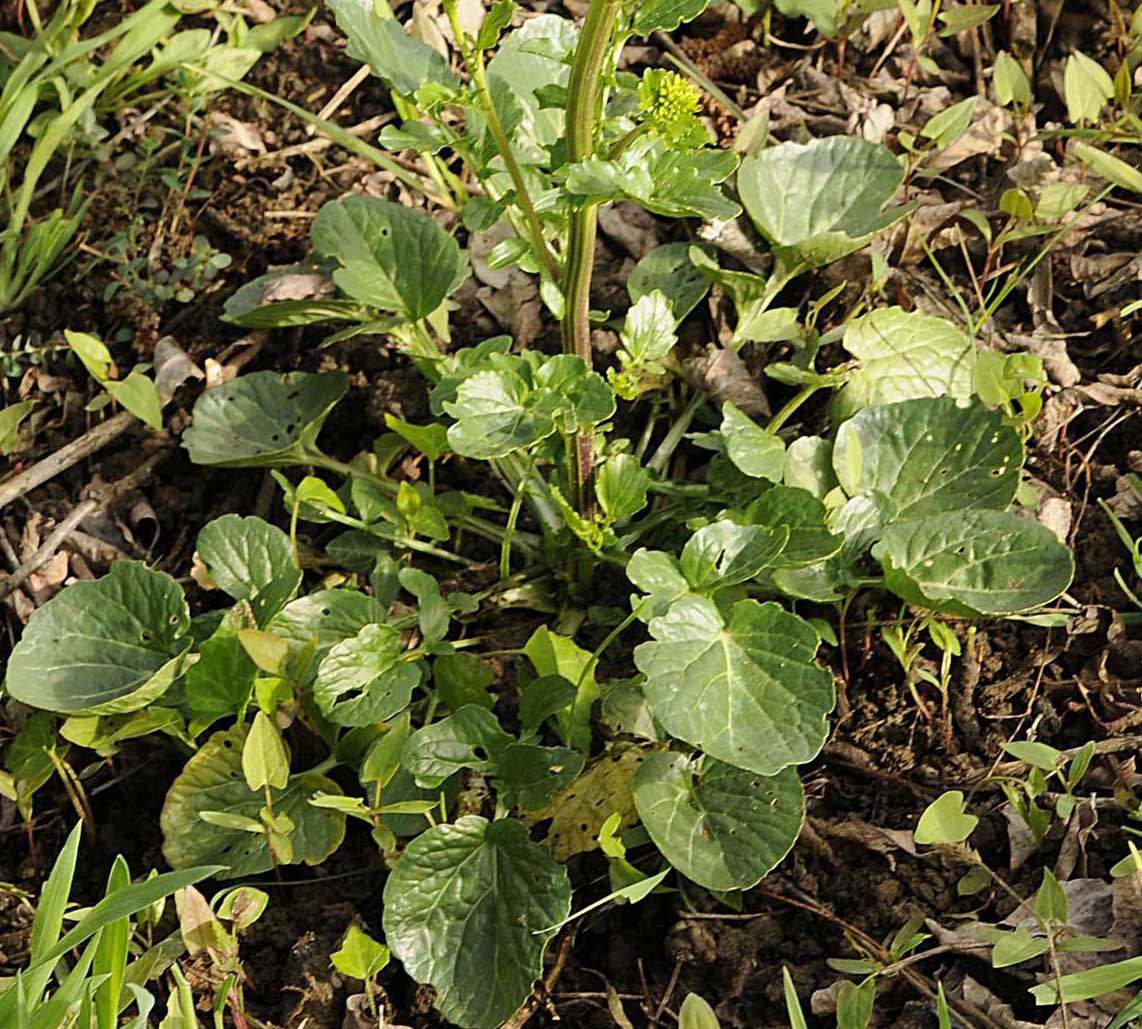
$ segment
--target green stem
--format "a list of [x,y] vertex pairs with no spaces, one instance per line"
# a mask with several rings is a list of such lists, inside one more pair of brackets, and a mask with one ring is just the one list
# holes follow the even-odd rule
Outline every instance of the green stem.
[[[596,124],[603,97],[603,73],[621,3],[617,0],[591,0],[576,50],[569,78],[566,114],[566,139],[568,164],[589,159],[594,153]],[[597,204],[588,202],[571,212],[567,254],[562,285],[565,305],[562,329],[564,352],[580,356],[589,368],[592,364],[590,325],[590,290],[595,253],[597,226]],[[590,479],[593,462],[593,443],[590,434],[578,434],[573,442],[575,474],[572,489],[576,509],[585,515],[590,513]]]
[[780,429],[797,410],[822,387],[817,384],[810,384],[802,387],[771,419],[765,430],[772,434],[776,434]]
[[707,398],[705,391],[696,391],[679,418],[672,425],[647,466],[651,471],[663,476],[674,452],[688,430],[695,415]]

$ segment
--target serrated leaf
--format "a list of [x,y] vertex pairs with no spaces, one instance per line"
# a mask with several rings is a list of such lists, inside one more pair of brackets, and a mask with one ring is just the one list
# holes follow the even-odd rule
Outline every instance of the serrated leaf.
[[421,788],[436,789],[453,774],[465,768],[488,774],[495,774],[499,753],[514,740],[500,726],[494,714],[479,705],[466,705],[444,719],[423,727],[412,734],[404,745],[401,763]]
[[546,394],[534,399],[534,393],[520,376],[508,370],[478,372],[458,384],[455,402],[444,402],[444,409],[457,421],[448,429],[448,441],[453,450],[465,456],[486,460],[505,456],[517,450],[524,449],[554,433],[556,428],[553,416],[555,406]]
[[[163,835],[163,855],[172,868],[183,868],[209,860],[228,867],[222,878],[237,878],[267,872],[273,867],[264,835],[211,825],[198,816],[204,811],[220,811],[256,820],[266,801],[263,792],[251,792],[242,775],[242,753],[248,727],[243,724],[210,736],[174,780],[166,796],[160,818]],[[315,772],[292,776],[285,790],[271,790],[275,816],[286,815],[295,824],[290,837],[293,862],[316,864],[328,857],[340,844],[344,834],[345,814],[311,805],[308,800],[316,793],[341,794],[339,786]]]
[[719,431],[724,441],[727,455],[732,463],[746,475],[775,482],[781,481],[785,465],[785,443],[779,436],[764,429],[731,402],[727,400],[723,406],[723,418]]
[[206,391],[194,404],[192,425],[184,432],[182,442],[193,463],[224,467],[284,467],[308,462],[324,420],[348,389],[348,379],[341,371],[313,374],[297,372],[282,376],[272,370],[242,376]]
[[255,516],[243,517],[229,513],[208,523],[198,534],[196,549],[213,582],[234,600],[250,602],[258,626],[262,627],[295,596],[303,576],[295,566],[289,539],[284,532]]
[[638,297],[627,313],[620,339],[626,352],[635,364],[644,364],[662,361],[668,356],[677,342],[676,318],[667,295],[656,288]]
[[71,584],[33,613],[7,664],[6,689],[11,698],[37,708],[64,713],[110,714],[137,711],[158,698],[172,683],[190,643],[190,617],[183,591],[171,576],[148,568],[141,562],[121,559],[112,565],[109,574],[100,579]]
[[668,732],[726,763],[764,775],[774,775],[785,767],[809,761],[819,752],[827,736],[827,716],[836,702],[832,675],[814,663],[819,638],[811,625],[774,602],[739,601],[732,607],[726,622],[710,599],[691,595],[676,602],[666,615],[652,620],[649,627],[654,640],[640,645],[633,654],[637,668],[646,676],[644,691],[652,713]]
[[652,754],[639,769],[634,782],[634,797],[639,816],[656,846],[675,869],[699,885],[712,890],[750,889],[781,861],[797,840],[804,817],[804,795],[797,773],[788,768],[769,778],[710,759],[696,763],[684,754],[661,752]]
[[533,981],[542,973],[542,957],[547,942],[554,933],[548,928],[564,921],[570,910],[571,891],[565,869],[554,862],[545,849],[529,841],[525,827],[510,819],[490,823],[479,816],[465,816],[454,823],[432,827],[408,845],[385,884],[383,925],[390,947],[416,981],[434,986],[436,1007],[446,1019],[462,1027],[493,1029],[509,1018],[531,993]]
[[403,648],[400,634],[387,624],[366,625],[353,637],[335,644],[321,660],[313,689],[314,700],[324,715],[337,725],[356,726],[389,721],[407,707],[421,674],[421,664],[402,660]]
[[892,307],[876,310],[850,323],[845,332],[843,346],[859,363],[835,399],[835,411],[839,419],[847,418],[864,408],[920,397],[950,396],[963,401],[971,397],[975,343],[948,320]]
[[432,314],[466,274],[466,261],[454,237],[423,212],[382,198],[356,194],[324,204],[314,221],[311,234],[315,250],[341,265],[332,275],[339,288],[353,298],[414,321]]
[[888,525],[872,554],[883,565],[887,587],[907,601],[939,611],[965,616],[1004,615],[1029,611],[1054,599],[1070,585],[1074,569],[1072,555],[1049,528],[1017,515],[1000,511],[966,510]]
[[431,82],[454,89],[459,83],[442,56],[426,44],[412,37],[391,16],[386,18],[378,14],[373,0],[330,0],[329,7],[333,11],[338,26],[349,38],[348,54],[351,58],[368,64],[374,73],[385,81],[401,96],[411,97],[421,85]]
[[862,247],[873,235],[903,215],[904,209],[882,210],[904,178],[904,168],[885,147],[858,138],[838,136],[803,144],[784,143],[744,159],[736,181],[744,206],[760,232],[771,242],[778,257],[788,264],[812,267],[831,262]]
[[682,24],[691,21],[703,12],[711,0],[651,0],[635,7],[631,27],[634,36],[647,37],[659,30],[672,32]]
[[917,844],[947,844],[960,843],[967,839],[979,823],[979,817],[964,812],[964,795],[962,791],[955,790],[946,792],[930,804],[921,815],[913,835]]
[[690,244],[682,241],[658,246],[647,253],[639,260],[627,280],[627,289],[632,301],[636,302],[654,291],[659,291],[668,299],[674,320],[680,321],[695,308],[709,290],[709,279],[691,263],[689,255]]
[[961,408],[951,397],[921,398],[864,409],[840,427],[833,451],[833,465],[841,485],[850,497],[865,497],[881,507],[883,516],[898,520],[927,518],[941,513],[985,508],[1001,510],[1013,501],[1023,462],[1023,447],[1014,429],[1004,423],[1002,414],[976,404]]

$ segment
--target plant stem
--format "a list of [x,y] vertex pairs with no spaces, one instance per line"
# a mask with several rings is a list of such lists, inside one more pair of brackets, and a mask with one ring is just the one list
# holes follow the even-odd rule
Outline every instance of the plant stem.
[[660,475],[664,474],[674,452],[688,430],[695,415],[707,398],[705,391],[696,391],[682,413],[672,425],[647,465],[650,470]]
[[816,384],[810,384],[802,387],[771,419],[765,430],[772,434],[776,434],[793,414],[811,397],[822,387]]
[[[591,0],[581,32],[569,78],[566,114],[566,140],[568,164],[590,159],[594,152],[596,123],[602,101],[603,72],[620,6],[620,0]],[[562,285],[565,305],[562,330],[564,352],[580,356],[590,369],[592,362],[589,310],[597,227],[597,204],[588,202],[571,212],[567,255]],[[588,513],[590,498],[589,484],[593,459],[593,443],[590,434],[578,434],[573,442],[575,475],[572,487],[575,506],[580,513]]]

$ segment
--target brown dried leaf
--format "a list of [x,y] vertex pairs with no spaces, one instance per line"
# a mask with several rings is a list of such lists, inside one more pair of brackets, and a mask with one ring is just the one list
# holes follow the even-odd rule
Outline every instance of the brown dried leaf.
[[768,416],[771,412],[764,392],[736,351],[719,348],[713,344],[708,344],[705,353],[686,361],[684,366],[687,376],[696,387],[708,391],[719,405],[729,401],[747,414]]

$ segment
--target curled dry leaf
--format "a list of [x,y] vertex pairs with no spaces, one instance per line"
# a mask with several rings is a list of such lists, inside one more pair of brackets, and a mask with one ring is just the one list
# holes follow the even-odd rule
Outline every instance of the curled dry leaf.
[[748,414],[768,416],[771,412],[766,397],[759,384],[737,352],[708,344],[705,353],[684,362],[685,373],[694,386],[709,392],[718,404],[729,402]]

